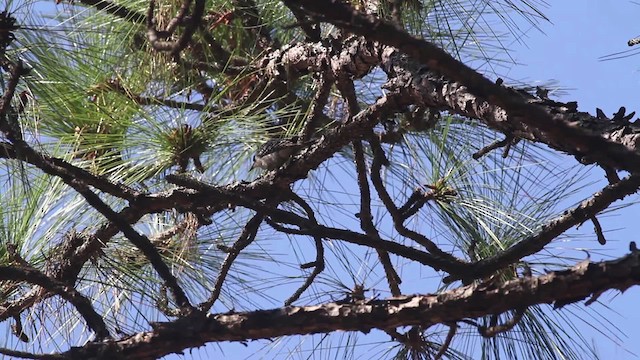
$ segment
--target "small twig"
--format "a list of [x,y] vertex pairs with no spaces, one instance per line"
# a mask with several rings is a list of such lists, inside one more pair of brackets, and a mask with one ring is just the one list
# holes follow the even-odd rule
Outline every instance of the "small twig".
[[[300,297],[302,293],[308,289],[318,275],[323,271],[325,266],[324,259],[324,248],[322,242],[322,237],[315,235],[317,236],[313,236],[316,249],[316,259],[314,263],[314,269],[310,275],[308,276],[303,285],[298,288],[284,303],[285,306],[289,306]],[[290,193],[291,199],[304,209],[310,221],[317,223],[313,210],[301,197],[292,191]]]
[[433,360],[437,360],[441,359],[448,349],[453,338],[456,332],[458,327],[456,323],[450,323],[446,325],[450,326],[449,327],[449,331],[446,338],[444,342],[441,346],[438,352],[433,358]]
[[510,330],[516,325],[517,325],[522,318],[527,308],[522,309],[518,309],[514,310],[513,317],[502,324],[485,327],[481,326],[478,328],[479,332],[483,337],[487,338],[492,337],[496,335]]
[[[20,132],[19,124],[17,124],[17,114],[13,112],[11,105],[11,101],[14,95],[21,76],[26,75],[28,71],[20,60],[12,65],[10,77],[5,91],[0,101],[0,128],[4,133],[7,139],[13,143],[22,140],[22,135]],[[9,117],[15,117],[12,119]]]
[[616,170],[614,168],[607,166],[601,166],[604,171],[605,171],[605,175],[607,179],[610,184],[614,184],[620,181],[620,179],[618,175]]
[[[146,19],[147,31],[147,36],[152,47],[157,50],[167,52],[174,56],[178,55],[189,43],[193,35],[199,26],[204,12],[205,0],[195,0],[195,2],[192,15],[187,19],[188,10],[192,0],[184,0],[180,9],[174,18],[171,19],[166,29],[160,31],[155,28],[154,14],[155,6],[155,0],[150,0]],[[180,38],[175,41],[166,41],[160,39],[166,39],[173,35],[178,25],[186,24],[186,25]]]
[[30,359],[56,360],[69,359],[65,356],[60,354],[38,354],[27,352],[20,351],[4,348],[0,348],[0,354],[8,356],[17,358]]
[[402,217],[398,209],[391,198],[385,187],[381,177],[381,168],[385,157],[381,144],[373,139],[369,140],[373,150],[374,157],[370,174],[371,180],[379,196],[393,220],[394,226],[399,234],[415,241],[427,249],[431,254],[451,263],[452,266],[463,263],[458,259],[443,251],[432,241],[425,236],[409,229],[404,226]]
[[[369,236],[380,240],[380,236],[373,222],[373,217],[371,211],[371,200],[370,189],[367,178],[366,171],[366,167],[362,145],[361,141],[355,141],[352,143],[354,150],[354,159],[357,172],[358,185],[360,192],[360,211],[359,215],[361,228]],[[392,264],[388,252],[381,249],[375,248],[384,270],[390,290],[393,296],[397,296],[402,295],[399,286],[402,281]]]
[[358,114],[360,111],[360,106],[357,97],[354,83],[347,72],[340,72],[336,81],[336,86],[339,90],[344,100],[346,101],[348,110],[348,121]]
[[317,89],[311,104],[310,118],[306,122],[302,132],[301,140],[304,141],[310,140],[315,132],[319,121],[324,113],[324,109],[327,103],[332,85],[332,81],[330,79],[330,72],[325,69],[325,71],[320,73],[318,78],[314,81]]
[[208,311],[219,298],[225,279],[233,263],[242,250],[252,243],[256,235],[260,225],[264,219],[264,215],[261,213],[257,213],[248,221],[238,239],[229,250],[222,264],[212,292],[208,299],[204,302],[198,305],[199,309],[204,312]]
[[164,31],[169,35],[173,35],[177,29],[177,27],[185,21],[185,18],[188,14],[190,5],[192,0],[183,0],[181,5],[176,16],[169,21]]
[[15,322],[15,324],[11,325],[11,330],[14,335],[20,340],[26,343],[29,342],[29,337],[24,333],[21,319],[19,313],[18,315],[14,315],[13,318]]
[[323,271],[325,266],[324,261],[324,248],[322,242],[322,238],[314,235],[314,239],[316,250],[316,259],[314,263],[314,269],[311,274],[307,277],[305,281],[284,303],[285,307],[291,305],[294,301],[298,300],[302,293],[308,289],[318,275]]
[[[106,91],[113,91],[124,96],[139,105],[161,105],[172,108],[193,110],[203,112],[206,110],[211,110],[211,108],[204,105],[195,103],[178,101],[170,99],[157,97],[148,97],[133,93],[132,91],[121,84],[120,80],[115,77],[104,82],[95,85],[88,91],[92,95],[96,95]],[[184,61],[180,61],[180,65],[184,65]]]
[[437,185],[425,185],[425,187],[432,189],[425,193],[421,188],[417,188],[404,205],[399,210],[402,221],[404,221],[415,214],[429,201],[436,199],[441,199],[445,201],[447,197],[457,196],[457,191],[448,187],[444,187],[444,181],[440,180]]
[[606,243],[606,239],[604,236],[601,225],[600,224],[595,215],[590,218],[594,226],[594,230],[596,234],[597,238],[598,241],[600,245],[605,245]]
[[[501,140],[497,140],[490,144],[484,147],[472,155],[473,159],[477,160],[491,151],[498,148],[505,148],[505,151],[509,151],[505,147],[511,146],[510,145],[513,140],[513,137],[509,135],[506,135],[505,139]],[[506,158],[505,153],[502,155]]]

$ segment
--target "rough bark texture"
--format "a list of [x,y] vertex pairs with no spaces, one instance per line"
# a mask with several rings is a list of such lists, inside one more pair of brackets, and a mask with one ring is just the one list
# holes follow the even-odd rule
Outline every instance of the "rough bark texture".
[[202,346],[208,342],[237,341],[272,338],[282,336],[321,333],[336,331],[358,331],[366,333],[374,329],[385,329],[413,325],[430,326],[434,324],[455,322],[465,318],[472,318],[501,313],[538,304],[552,304],[557,308],[591,297],[590,303],[605,291],[615,289],[623,291],[632,286],[640,284],[640,252],[635,251],[617,260],[596,263],[585,261],[569,269],[553,272],[537,277],[526,277],[500,284],[488,283],[466,286],[432,295],[411,295],[382,300],[364,300],[351,303],[331,303],[307,307],[290,306],[277,309],[240,313],[212,314],[197,314],[169,323],[155,323],[153,331],[142,333],[117,341],[90,344],[82,348],[75,348],[63,354],[73,359],[91,359],[114,355],[130,359],[152,359],[188,348]]

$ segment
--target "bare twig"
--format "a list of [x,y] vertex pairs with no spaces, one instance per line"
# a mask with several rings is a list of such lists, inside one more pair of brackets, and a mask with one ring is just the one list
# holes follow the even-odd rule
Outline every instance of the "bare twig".
[[264,214],[258,212],[248,221],[238,239],[229,250],[225,259],[222,264],[212,292],[208,299],[204,302],[198,305],[199,310],[204,312],[208,311],[218,298],[227,275],[233,263],[242,250],[252,243],[257,233],[258,229],[264,218]]
[[8,140],[14,143],[22,140],[22,136],[19,124],[18,125],[17,114],[12,108],[11,103],[20,79],[24,75],[28,73],[28,71],[20,60],[11,65],[10,77],[5,91],[0,101],[0,129]]
[[[290,305],[299,298],[302,293],[310,286],[318,275],[323,271],[325,266],[324,259],[324,248],[322,242],[322,237],[316,235],[313,236],[316,249],[316,259],[314,263],[314,269],[310,275],[307,278],[302,286],[301,286],[284,302],[285,306]],[[302,207],[305,211],[310,221],[317,223],[313,209],[298,195],[291,191],[290,195],[292,200]]]
[[606,245],[606,239],[604,236],[602,228],[600,224],[595,215],[591,217],[590,218],[594,226],[594,230],[596,234],[597,238],[598,241],[600,245]]
[[99,198],[99,196],[94,193],[83,185],[76,183],[72,183],[71,186],[82,195],[89,204],[118,227],[127,238],[142,252],[171,291],[177,304],[184,313],[190,313],[193,309],[184,291],[179,285],[176,278],[162,258],[155,247],[146,236],[140,234],[124,219]]
[[371,171],[371,180],[379,196],[393,220],[394,226],[399,234],[415,241],[427,249],[431,254],[451,263],[451,264],[460,263],[460,260],[449,254],[443,251],[432,241],[425,236],[409,229],[404,226],[402,217],[398,209],[391,198],[385,187],[381,177],[381,170],[384,157],[385,158],[383,149],[375,137],[371,137],[370,142],[374,156]]
[[[472,158],[476,160],[493,150],[499,148],[505,147],[509,145],[513,140],[514,139],[510,136],[506,136],[505,139],[501,140],[497,140],[490,144],[484,147],[472,155]],[[507,152],[507,150],[505,150],[505,155]],[[505,157],[507,156],[502,156]]]
[[513,316],[502,324],[495,325],[488,327],[479,327],[478,329],[480,334],[484,337],[488,338],[507,331],[511,329],[519,323],[525,313],[526,308],[522,309],[518,309],[514,310]]
[[[367,178],[366,167],[362,145],[360,141],[353,141],[354,155],[354,159],[357,172],[358,185],[360,192],[360,211],[359,216],[361,229],[369,236],[380,240],[380,236],[373,222],[373,217],[371,211],[371,199],[370,190]],[[393,296],[399,296],[401,293],[399,286],[402,282],[391,262],[388,252],[382,249],[376,248],[377,253],[384,270],[390,290]]]
[[[160,31],[155,28],[154,14],[155,4],[155,0],[150,0],[146,19],[147,31],[147,36],[152,47],[157,50],[168,52],[172,55],[176,56],[187,46],[196,30],[200,25],[204,12],[205,0],[195,0],[195,2],[192,14],[187,18],[188,11],[191,4],[191,0],[183,0],[181,7],[175,17],[170,20],[166,29]],[[171,37],[176,30],[178,25],[182,25],[186,25],[180,38],[175,41],[171,41],[161,40]]]
[[448,349],[455,334],[458,328],[457,323],[453,322],[455,323],[448,323],[449,329],[447,336],[445,340],[441,346],[438,352],[433,358],[433,360],[437,360],[441,359]]
[[310,118],[306,122],[302,132],[301,140],[306,141],[312,138],[313,134],[317,130],[318,124],[324,114],[324,109],[329,97],[332,84],[330,77],[330,73],[327,69],[319,73],[318,78],[314,81],[317,89],[311,104]]
[[65,356],[60,354],[38,354],[27,352],[20,351],[4,348],[0,348],[0,354],[16,358],[31,359],[55,360],[69,359]]

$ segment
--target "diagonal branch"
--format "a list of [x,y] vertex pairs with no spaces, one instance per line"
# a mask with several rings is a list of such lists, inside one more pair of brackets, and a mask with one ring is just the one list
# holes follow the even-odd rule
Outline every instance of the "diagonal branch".
[[494,256],[481,260],[475,263],[460,274],[447,277],[443,281],[447,283],[460,279],[466,282],[487,276],[497,270],[514,263],[526,256],[536,253],[558,236],[570,228],[582,223],[608,207],[612,203],[638,191],[640,184],[640,175],[631,175],[617,183],[608,185],[598,192],[591,198],[584,201],[571,210],[556,218],[551,220],[536,233]]
[[111,222],[115,224],[122,233],[143,253],[150,262],[158,274],[164,281],[167,287],[171,290],[175,300],[180,309],[188,314],[193,309],[184,291],[179,285],[176,278],[162,258],[158,251],[146,236],[140,234],[123,218],[100,199],[99,196],[81,184],[72,184],[75,190],[82,195],[89,204],[104,216]]
[[[370,237],[380,240],[380,236],[373,222],[373,217],[371,211],[371,195],[366,173],[366,167],[362,145],[360,141],[353,141],[354,155],[354,159],[357,172],[358,185],[360,193],[360,209],[359,216],[361,229]],[[402,294],[398,285],[402,282],[391,262],[388,252],[382,249],[376,248],[377,253],[384,270],[391,293],[394,297]]]
[[[324,255],[324,247],[322,243],[322,237],[315,235],[313,236],[316,249],[316,259],[313,263],[314,269],[310,275],[308,276],[303,285],[298,288],[285,302],[285,306],[291,305],[295,301],[296,301],[305,290],[309,288],[315,279],[325,268]],[[290,195],[293,201],[302,207],[305,211],[310,221],[317,223],[313,209],[298,195],[295,192],[291,191]]]
[[204,302],[198,305],[199,309],[204,312],[208,311],[213,305],[219,297],[227,275],[233,263],[242,250],[252,243],[256,236],[260,225],[264,219],[264,215],[260,213],[256,213],[247,223],[238,239],[229,250],[227,256],[223,262],[212,292],[208,299]]
[[66,284],[55,281],[36,269],[31,267],[19,266],[0,266],[0,280],[23,281],[40,286],[45,289],[60,296],[71,303],[85,320],[88,327],[92,329],[96,334],[97,339],[103,339],[111,337],[102,318],[94,309],[90,301],[75,289]]
[[404,220],[401,213],[386,189],[381,176],[381,168],[386,159],[384,152],[378,140],[373,136],[369,139],[373,152],[374,156],[370,175],[372,183],[378,194],[392,218],[394,226],[399,234],[413,240],[427,249],[433,255],[441,258],[445,261],[451,262],[453,264],[461,261],[450,254],[443,251],[432,241],[425,236],[421,234],[411,230],[404,226],[403,222]]

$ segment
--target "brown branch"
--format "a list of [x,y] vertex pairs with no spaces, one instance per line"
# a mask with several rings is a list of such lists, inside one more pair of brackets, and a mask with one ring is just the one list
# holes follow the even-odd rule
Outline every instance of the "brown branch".
[[317,88],[315,95],[311,103],[310,116],[306,122],[302,132],[301,140],[304,141],[310,140],[317,129],[318,125],[324,114],[324,109],[328,100],[333,82],[331,81],[330,72],[326,70],[319,73],[318,77],[314,82]]
[[5,348],[0,348],[0,354],[16,358],[31,359],[55,360],[61,360],[68,358],[64,356],[59,354],[37,354],[33,353],[14,350],[9,349]]
[[212,293],[206,301],[198,305],[199,311],[207,312],[219,297],[227,275],[233,263],[242,250],[252,243],[256,235],[260,225],[264,219],[264,215],[259,212],[248,221],[238,239],[228,251],[227,255],[221,266],[221,268],[215,283]]
[[193,309],[183,289],[179,286],[178,281],[162,258],[158,251],[146,236],[140,234],[123,218],[105,203],[94,193],[81,184],[72,184],[75,190],[82,195],[89,204],[104,216],[111,222],[115,224],[122,233],[142,252],[171,291],[177,304],[183,312],[188,313]]
[[[578,155],[588,155],[588,160],[602,165],[634,172],[640,171],[640,153],[629,145],[619,143],[603,137],[599,132],[577,126],[569,121],[560,114],[551,112],[548,108],[531,102],[526,98],[509,88],[496,84],[468,66],[462,63],[431,42],[414,37],[401,28],[394,24],[355,10],[346,2],[331,0],[282,0],[287,6],[298,8],[320,21],[326,21],[373,41],[397,48],[422,64],[427,66],[429,70],[436,71],[457,82],[472,94],[505,110],[510,119],[503,119],[498,123],[489,123],[489,125],[502,128],[517,127],[535,135],[539,141],[544,142],[557,149]],[[488,109],[481,109],[474,106],[474,110],[487,111]],[[448,91],[458,91],[450,87]],[[460,107],[464,107],[464,103],[460,103]]]
[[[314,263],[314,269],[310,275],[307,278],[302,286],[297,289],[295,293],[286,300],[284,304],[286,306],[290,305],[299,298],[302,293],[312,284],[315,279],[325,268],[324,257],[324,248],[322,242],[322,237],[318,236],[313,236],[316,249],[316,259]],[[309,220],[317,224],[317,221],[313,209],[309,206],[307,202],[294,192],[292,190],[289,195],[293,201],[303,208]]]
[[385,187],[381,175],[381,168],[385,158],[384,151],[375,137],[370,137],[370,141],[374,156],[370,174],[372,183],[384,205],[391,216],[395,227],[399,234],[412,240],[426,248],[433,255],[453,264],[460,263],[460,260],[450,254],[443,251],[432,241],[425,236],[409,229],[404,226],[402,215],[390,196]]
[[[194,8],[191,16],[187,17],[192,0],[183,0],[181,7],[175,17],[170,20],[166,29],[158,31],[155,27],[155,23],[153,14],[155,7],[155,0],[150,0],[146,18],[147,32],[147,36],[152,47],[159,51],[169,52],[172,55],[177,56],[189,43],[194,33],[200,25],[204,12],[205,0],[195,0]],[[166,39],[173,35],[176,30],[178,25],[185,25],[183,32],[179,39],[175,41],[166,41],[160,39]]]
[[612,203],[638,191],[640,184],[640,175],[632,175],[617,183],[608,185],[588,199],[584,201],[571,210],[567,211],[562,215],[551,220],[536,233],[519,242],[497,255],[478,261],[468,268],[461,274],[445,277],[443,281],[447,283],[457,280],[470,281],[474,279],[482,278],[525,257],[536,253],[565,231],[572,227],[582,223],[605,209]]
[[502,324],[493,325],[489,327],[478,327],[479,332],[483,337],[488,338],[493,337],[499,333],[503,333],[510,330],[521,321],[522,318],[525,313],[526,309],[522,308],[523,309],[515,309],[513,316]]
[[442,357],[446,352],[448,350],[452,340],[458,328],[457,323],[452,323],[446,324],[449,326],[449,330],[446,338],[444,342],[441,346],[438,352],[433,358],[433,360],[440,360]]
[[93,308],[91,302],[74,288],[50,278],[35,268],[20,266],[0,266],[0,280],[23,281],[40,286],[45,289],[60,296],[71,303],[85,320],[88,327],[96,333],[96,339],[105,339],[111,337],[102,318]]
[[[380,240],[380,236],[373,222],[373,217],[371,211],[371,196],[366,171],[366,167],[362,145],[360,141],[353,141],[354,154],[354,158],[357,174],[358,185],[360,193],[360,209],[359,216],[361,229],[370,237]],[[402,295],[399,286],[402,281],[391,262],[388,252],[382,249],[376,248],[377,254],[385,272],[386,278],[392,295],[397,296]]]
[[590,217],[590,219],[592,222],[594,226],[594,230],[596,234],[597,238],[598,241],[600,245],[606,245],[606,239],[604,236],[602,228],[596,216],[595,215]]
[[6,89],[0,101],[0,129],[8,140],[14,143],[22,140],[22,136],[19,123],[18,122],[18,115],[12,108],[11,103],[20,79],[24,75],[28,73],[21,60],[20,60],[10,65],[10,75]]
[[[490,144],[484,147],[472,155],[472,158],[476,160],[493,150],[499,148],[507,147],[513,140],[513,138],[509,136],[506,136],[505,139],[501,140],[497,140]],[[504,151],[503,155],[507,155],[507,151],[505,148],[505,153]],[[505,157],[506,159],[506,156],[502,156]]]
[[121,340],[89,344],[85,347],[73,348],[62,355],[87,358],[108,349],[121,356],[132,358],[156,358],[191,347],[201,346],[208,342],[243,341],[299,334],[325,333],[338,330],[367,332],[373,329],[391,329],[401,326],[417,326],[428,327],[437,323],[453,323],[462,318],[475,318],[533,305],[550,303],[565,304],[577,302],[595,293],[611,289],[623,290],[640,283],[640,253],[636,252],[616,260],[593,263],[584,262],[566,270],[553,272],[537,277],[529,277],[512,280],[497,286],[470,285],[443,292],[436,295],[417,295],[381,300],[369,300],[364,302],[339,304],[333,303],[304,307],[291,306],[275,309],[241,313],[215,314],[198,314],[171,322],[155,323],[153,331],[141,333]]
[[16,159],[26,162],[35,166],[47,174],[59,177],[67,182],[72,180],[81,182],[109,194],[126,200],[133,201],[141,194],[139,192],[123,184],[115,183],[104,177],[93,174],[81,168],[75,166],[62,159],[41,154],[29,147],[26,143],[14,144],[14,145],[4,142],[0,142],[0,158]]

